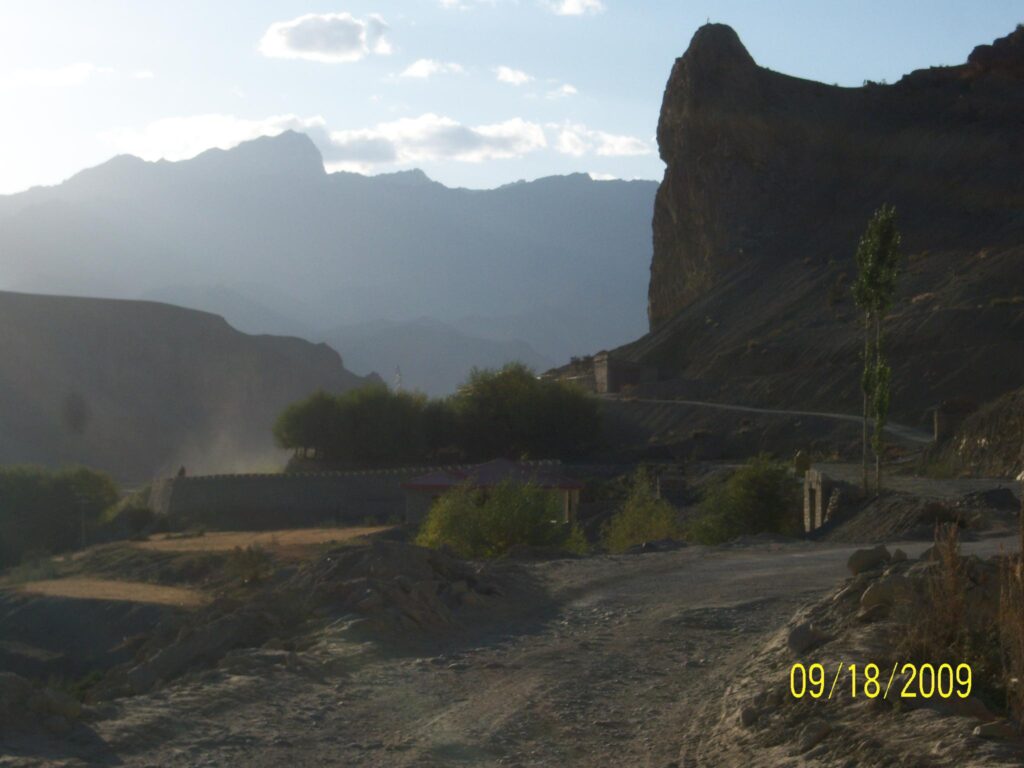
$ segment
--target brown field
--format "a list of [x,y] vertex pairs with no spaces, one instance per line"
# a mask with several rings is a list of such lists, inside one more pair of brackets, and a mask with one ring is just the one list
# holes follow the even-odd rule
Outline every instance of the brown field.
[[311,549],[330,544],[339,543],[388,530],[390,526],[368,527],[288,529],[273,531],[248,531],[212,532],[197,536],[182,537],[165,534],[152,537],[148,540],[132,543],[135,547],[165,552],[202,552],[229,551],[240,547],[259,546],[282,558],[291,559],[301,559],[309,554]]
[[140,582],[121,581],[104,579],[71,577],[62,579],[28,582],[19,586],[18,590],[29,593],[54,597],[132,602],[176,606],[188,608],[199,607],[207,602],[208,597],[199,591],[187,588],[162,586]]

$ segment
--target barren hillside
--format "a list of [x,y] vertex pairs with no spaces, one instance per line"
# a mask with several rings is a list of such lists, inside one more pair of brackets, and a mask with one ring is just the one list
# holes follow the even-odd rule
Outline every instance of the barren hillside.
[[843,88],[789,77],[757,66],[730,27],[709,24],[697,31],[686,53],[675,64],[666,89],[658,133],[661,154],[668,166],[656,200],[649,308],[651,334],[619,350],[623,356],[658,365],[663,377],[702,380],[725,402],[856,411],[859,402],[857,316],[849,295],[857,240],[872,210],[885,201],[895,204],[907,259],[887,333],[894,369],[894,417],[923,424],[927,408],[944,399],[968,395],[981,402],[1017,386],[1024,377],[1024,280],[1022,274],[1024,219],[1024,29],[974,51],[964,65],[915,71],[892,85],[867,83],[861,88]]
[[280,457],[272,444],[271,425],[283,406],[319,388],[345,391],[364,380],[345,370],[340,357],[333,349],[292,338],[246,335],[235,330],[218,316],[157,303],[0,293],[0,463],[85,464],[108,471],[127,481],[144,481],[157,472],[175,471],[180,464],[207,471],[279,464]]

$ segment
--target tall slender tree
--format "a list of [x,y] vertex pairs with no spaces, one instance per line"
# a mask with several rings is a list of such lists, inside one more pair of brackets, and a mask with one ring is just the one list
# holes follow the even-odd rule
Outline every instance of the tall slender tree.
[[900,268],[900,252],[901,236],[896,227],[895,210],[891,205],[883,204],[872,216],[859,242],[855,257],[858,274],[853,287],[854,300],[863,313],[864,331],[863,370],[861,379],[863,399],[862,446],[862,483],[864,494],[868,494],[868,420],[874,418],[874,432],[871,443],[875,456],[875,476],[876,492],[881,492],[881,457],[884,447],[884,429],[889,410],[891,371],[882,350],[882,323],[892,304]]

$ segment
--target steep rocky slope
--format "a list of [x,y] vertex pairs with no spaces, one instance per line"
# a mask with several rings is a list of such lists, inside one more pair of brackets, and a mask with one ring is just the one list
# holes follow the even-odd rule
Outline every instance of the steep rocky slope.
[[894,84],[844,88],[789,77],[757,66],[730,27],[710,24],[697,31],[685,55],[676,62],[667,86],[658,131],[659,147],[667,168],[656,199],[649,304],[650,334],[618,354],[657,365],[663,377],[698,379],[713,385],[719,399],[750,403],[857,410],[858,402],[858,319],[849,295],[856,242],[872,210],[885,201],[895,204],[908,260],[887,331],[894,368],[894,416],[923,424],[928,407],[943,399],[969,395],[982,402],[1024,381],[1024,152],[1024,29],[972,53],[965,65],[915,71]]
[[292,338],[244,335],[217,316],[157,303],[42,296],[0,292],[0,463],[82,464],[104,469],[127,481],[147,480],[154,472],[176,470],[179,464],[206,471],[247,467],[281,461],[272,444],[271,425],[283,406],[319,388],[343,391],[364,381],[344,368],[340,356],[331,348]]
[[936,452],[936,457],[941,465],[953,471],[965,472],[986,477],[1019,477],[1024,481],[1024,388],[1011,391],[980,408],[965,419],[953,437]]

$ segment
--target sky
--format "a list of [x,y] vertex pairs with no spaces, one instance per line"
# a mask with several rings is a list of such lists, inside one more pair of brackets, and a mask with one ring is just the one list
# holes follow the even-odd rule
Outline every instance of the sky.
[[374,174],[418,167],[446,185],[483,188],[555,174],[582,172],[601,178],[661,178],[655,133],[666,78],[697,28],[708,20],[731,25],[759,64],[787,74],[853,87],[868,79],[892,82],[915,68],[963,62],[973,47],[1009,33],[1024,16],[1019,0],[827,2],[823,0],[729,1],[579,0],[183,0],[0,0],[0,194],[57,182],[120,153],[175,160],[290,128],[308,132],[323,152],[326,168]]

